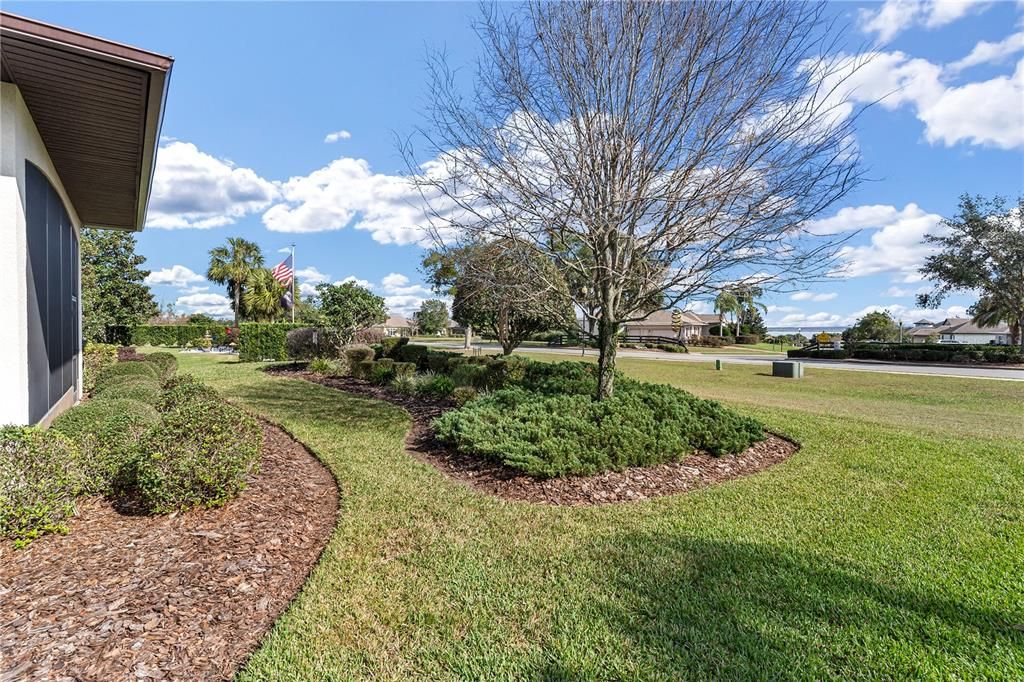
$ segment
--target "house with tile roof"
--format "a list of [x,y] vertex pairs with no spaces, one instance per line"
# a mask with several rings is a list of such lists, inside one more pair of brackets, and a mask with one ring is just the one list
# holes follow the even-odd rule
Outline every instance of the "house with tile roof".
[[672,315],[673,311],[667,309],[653,312],[641,320],[633,322],[628,322],[623,325],[627,336],[657,336],[684,339],[689,339],[695,337],[708,336],[710,327],[719,323],[718,315],[700,314],[690,311],[682,311],[681,316],[682,325],[680,331],[676,332],[673,326]]
[[919,320],[907,333],[912,343],[923,343],[931,341],[939,342],[969,344],[990,344],[1005,345],[1010,343],[1010,330],[1008,325],[1004,324],[982,327],[976,324],[969,318],[948,318],[940,322],[933,323],[926,320]]

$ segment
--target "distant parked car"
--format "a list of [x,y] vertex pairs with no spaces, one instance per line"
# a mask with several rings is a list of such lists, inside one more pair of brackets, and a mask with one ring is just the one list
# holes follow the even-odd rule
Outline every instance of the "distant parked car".
[[962,343],[961,341],[953,339],[941,339],[937,342],[940,344],[948,344],[961,345]]

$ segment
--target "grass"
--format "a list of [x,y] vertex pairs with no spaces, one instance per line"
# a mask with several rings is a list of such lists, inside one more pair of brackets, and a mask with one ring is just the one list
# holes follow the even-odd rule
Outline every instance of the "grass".
[[1020,433],[1024,418],[1024,383],[811,370],[803,381],[772,379],[753,366],[729,366],[720,373],[703,364],[620,359],[620,367],[631,375],[681,386],[705,397],[721,399],[802,443],[803,449],[787,462],[760,474],[701,491],[642,503],[583,509],[552,508],[500,501],[471,490],[403,453],[402,439],[410,421],[400,409],[294,379],[272,377],[222,356],[182,355],[181,369],[199,374],[232,399],[283,424],[318,454],[342,484],[342,507],[338,528],[307,584],[238,677],[243,680],[428,679],[1021,679],[1024,675],[1024,476]]

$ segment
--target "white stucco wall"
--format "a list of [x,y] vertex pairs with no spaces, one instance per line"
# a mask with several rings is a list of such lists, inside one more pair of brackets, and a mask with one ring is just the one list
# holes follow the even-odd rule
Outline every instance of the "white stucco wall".
[[[25,424],[28,418],[27,294],[25,191],[25,162],[30,161],[46,175],[61,197],[76,232],[80,234],[81,222],[64,189],[32,118],[16,85],[4,82],[0,86],[0,424]],[[82,372],[80,352],[77,359],[79,378]],[[79,323],[81,318],[81,297],[79,293]]]

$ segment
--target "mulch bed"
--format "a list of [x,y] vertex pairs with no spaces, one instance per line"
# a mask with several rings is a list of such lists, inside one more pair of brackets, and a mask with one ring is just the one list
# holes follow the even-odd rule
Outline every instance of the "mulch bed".
[[406,448],[410,455],[439,469],[452,478],[504,499],[554,505],[581,506],[642,500],[689,491],[759,472],[786,459],[800,448],[795,443],[773,434],[739,454],[716,457],[703,453],[691,454],[681,461],[646,467],[633,467],[620,472],[611,471],[591,476],[573,476],[551,479],[538,479],[498,463],[459,452],[437,440],[430,425],[433,419],[454,406],[450,401],[437,401],[402,395],[359,379],[319,375],[298,369],[276,368],[267,371],[301,377],[310,381],[352,393],[384,400],[400,406],[412,416],[413,425],[406,439]]
[[66,536],[45,536],[19,551],[0,545],[0,680],[193,680],[230,679],[301,587],[334,529],[338,510],[338,491],[332,475],[309,451],[278,428],[265,424],[261,469],[240,496],[221,509],[199,510],[168,516],[131,516],[119,514],[110,503],[100,498],[83,500]]

